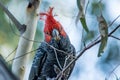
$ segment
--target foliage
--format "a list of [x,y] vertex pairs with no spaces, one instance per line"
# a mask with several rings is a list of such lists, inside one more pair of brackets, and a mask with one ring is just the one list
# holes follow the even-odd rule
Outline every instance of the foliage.
[[107,23],[102,14],[100,15],[102,16],[98,17],[99,26],[99,30],[101,37],[101,42],[98,53],[98,57],[100,57],[104,51],[105,48],[107,44],[108,36],[108,28]]
[[91,8],[92,8],[91,13],[93,15],[97,15],[102,12],[100,11],[103,10],[104,10],[105,6],[103,3],[99,2],[96,2],[96,1],[91,4],[92,5]]
[[84,9],[85,3],[85,1],[83,0],[77,0],[77,5],[79,9],[80,13],[79,11],[80,19],[81,23],[83,27],[88,34],[89,30],[90,29],[88,29],[85,16],[84,11],[85,7]]

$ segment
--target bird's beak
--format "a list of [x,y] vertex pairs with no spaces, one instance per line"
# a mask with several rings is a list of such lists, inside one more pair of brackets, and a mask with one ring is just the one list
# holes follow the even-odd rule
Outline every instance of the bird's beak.
[[53,29],[52,34],[53,38],[57,41],[61,39],[60,38],[59,31],[57,29]]

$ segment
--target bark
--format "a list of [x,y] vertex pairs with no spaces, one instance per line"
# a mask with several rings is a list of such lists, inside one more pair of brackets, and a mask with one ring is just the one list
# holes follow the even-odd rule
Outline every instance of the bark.
[[[38,19],[38,15],[37,14],[40,2],[39,0],[31,0],[31,2],[30,0],[26,9],[26,24],[27,28],[26,26],[26,31],[22,34],[19,41],[18,46],[16,53],[15,58],[20,56],[26,54],[26,53],[31,51],[33,44],[33,42],[28,40],[34,40],[36,29]],[[26,64],[28,64],[27,60],[29,60],[29,55],[25,55],[27,56],[24,56],[20,58],[16,59],[13,61],[12,70],[15,75],[21,78],[20,79],[20,80],[24,80],[24,79],[26,80],[24,77],[26,70],[26,66],[27,68]]]

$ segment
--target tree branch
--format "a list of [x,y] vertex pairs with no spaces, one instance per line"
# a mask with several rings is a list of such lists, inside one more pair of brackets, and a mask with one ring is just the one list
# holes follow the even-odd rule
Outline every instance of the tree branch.
[[[19,80],[9,69],[6,62],[5,62],[4,58],[0,55],[0,77],[1,75],[0,79],[3,80]],[[2,77],[2,78],[1,79],[1,77]]]
[[26,30],[26,25],[22,24],[24,25],[20,24],[20,23],[11,13],[0,1],[0,7],[8,16],[16,26],[17,28],[20,32],[22,35]]
[[9,62],[22,57],[31,53],[34,52],[40,48],[36,48],[38,49],[35,49],[29,52],[26,52],[26,53],[22,55],[9,60],[6,62]]
[[119,63],[116,67],[115,65],[115,69],[114,67],[113,70],[107,75],[109,76],[106,76],[105,80],[109,80],[109,79],[113,72],[115,76],[117,77],[117,76],[114,72],[120,65]]
[[55,55],[58,65],[60,68],[61,71],[62,69],[62,67],[59,60],[58,61],[58,56],[56,50],[54,48]]
[[114,38],[115,39],[120,40],[120,38],[119,38],[115,36],[111,35],[110,37]]
[[120,17],[120,15],[118,15],[109,25],[110,28],[116,20]]
[[[100,39],[96,41],[91,43],[86,47],[82,50],[81,50],[79,55],[68,64],[57,76],[56,79],[58,79],[60,75],[64,72],[77,60],[82,56],[85,51],[91,48],[95,45],[99,43],[101,40],[102,39]],[[108,36],[109,38],[119,27],[120,29],[120,25],[119,25],[109,33]]]
[[111,36],[120,26],[119,24],[114,30],[113,28],[113,32],[112,30],[108,35],[109,36]]

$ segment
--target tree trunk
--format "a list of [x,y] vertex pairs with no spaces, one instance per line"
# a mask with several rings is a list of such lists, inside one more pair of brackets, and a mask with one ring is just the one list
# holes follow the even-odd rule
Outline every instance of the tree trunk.
[[33,42],[28,40],[34,40],[36,29],[38,18],[37,13],[39,6],[40,1],[38,0],[31,0],[28,5],[26,9],[26,24],[27,28],[26,26],[26,31],[21,35],[18,46],[15,57],[16,58],[20,56],[22,56],[22,57],[19,58],[14,60],[13,62],[12,69],[13,73],[21,79],[19,80],[23,80],[25,73],[26,68],[27,60],[29,60],[29,55],[24,56],[21,55],[27,54],[26,53],[31,51],[33,44]]

